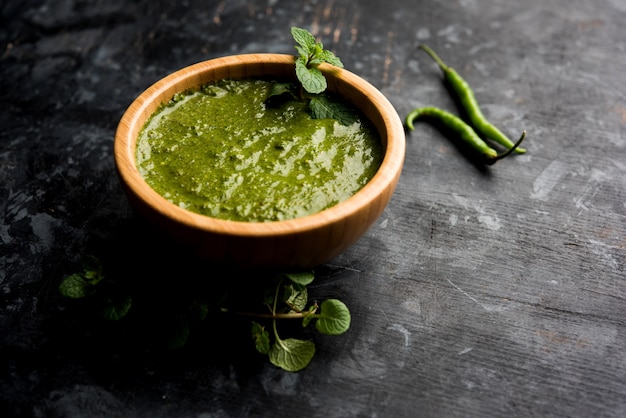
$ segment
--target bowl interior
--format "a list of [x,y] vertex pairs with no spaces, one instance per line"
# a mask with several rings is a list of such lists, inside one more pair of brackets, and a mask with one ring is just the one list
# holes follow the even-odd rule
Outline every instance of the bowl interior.
[[144,204],[159,212],[163,216],[190,227],[220,234],[254,236],[281,235],[314,229],[364,210],[381,193],[393,192],[402,167],[404,156],[404,129],[394,108],[380,92],[366,81],[345,70],[327,65],[319,66],[327,77],[329,91],[340,95],[363,113],[376,128],[385,150],[385,155],[379,170],[367,185],[349,199],[319,213],[295,219],[273,222],[241,222],[222,220],[190,212],[171,203],[157,193],[143,180],[135,165],[135,151],[137,137],[145,122],[161,104],[169,101],[176,93],[190,89],[195,89],[208,82],[225,78],[271,77],[279,79],[294,79],[294,57],[289,55],[271,54],[249,54],[224,57],[202,62],[179,70],[162,79],[147,89],[132,103],[123,116],[117,130],[114,150],[118,172],[127,191]]

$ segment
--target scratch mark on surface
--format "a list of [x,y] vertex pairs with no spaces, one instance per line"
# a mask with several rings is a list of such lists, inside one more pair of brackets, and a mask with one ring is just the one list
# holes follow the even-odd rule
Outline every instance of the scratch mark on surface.
[[[390,323],[387,329],[396,331],[400,333],[404,338],[404,344],[405,350],[408,355],[414,362],[418,362],[411,350],[411,333],[403,326],[399,324],[395,323]],[[401,359],[395,363],[400,367],[404,367],[406,363],[405,359]],[[389,319],[386,313],[383,309],[383,314],[389,323]]]
[[552,161],[535,180],[533,184],[533,191],[530,195],[531,199],[545,201],[552,190],[554,188],[566,171],[566,167],[564,163],[557,161]]
[[471,300],[477,304],[481,306],[483,305],[477,300],[462,289],[457,285],[450,280],[448,278],[447,280],[453,287],[466,296]]
[[601,241],[589,239],[590,247],[588,247],[590,251],[594,254],[601,260],[609,267],[613,270],[617,270],[619,265],[617,261],[610,252],[611,249],[618,249],[619,247],[615,246],[611,246]]
[[480,302],[475,298],[461,288],[450,280],[446,279],[454,288],[467,297],[475,303],[485,310],[489,312],[500,312],[504,310],[504,307],[498,306],[494,306],[486,305]]
[[404,341],[405,347],[409,347],[410,345],[410,333],[406,328],[399,324],[392,324],[387,328],[396,331],[400,332],[404,337]]
[[348,264],[347,266],[338,264],[327,263],[327,266],[332,268],[344,270],[353,272],[360,273],[363,271],[354,267],[353,266],[351,260],[344,256],[343,258],[345,259]]
[[600,189],[599,185],[601,185],[603,181],[609,177],[605,173],[596,169],[592,169],[591,176],[583,191],[579,197],[574,199],[575,207],[581,211],[588,211],[590,207],[593,200]]
[[581,288],[581,290],[608,297],[613,298],[620,300],[626,300],[626,298],[616,294],[606,292],[602,292],[597,290],[585,288]]
[[610,162],[617,168],[621,171],[626,171],[626,164],[614,159],[609,159]]
[[[502,228],[502,224],[499,218],[495,215],[490,215],[486,213],[485,209],[481,207],[479,203],[470,202],[467,198],[461,196],[456,194],[453,194],[454,199],[467,210],[475,210],[478,214],[477,218],[479,223],[491,230],[498,230]],[[469,218],[466,217],[465,219],[466,223]]]

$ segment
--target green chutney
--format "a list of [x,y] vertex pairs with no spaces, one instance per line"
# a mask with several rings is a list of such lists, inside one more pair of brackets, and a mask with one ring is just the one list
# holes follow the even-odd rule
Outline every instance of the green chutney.
[[333,119],[312,119],[305,103],[295,99],[272,106],[265,104],[272,82],[258,79],[232,80],[228,79],[210,83],[197,90],[178,94],[168,103],[163,105],[149,118],[139,135],[136,155],[139,172],[153,189],[172,203],[188,210],[212,217],[228,220],[252,222],[280,221],[313,214],[344,201],[361,189],[377,172],[383,157],[381,141],[374,129],[359,114],[355,123],[345,126]]

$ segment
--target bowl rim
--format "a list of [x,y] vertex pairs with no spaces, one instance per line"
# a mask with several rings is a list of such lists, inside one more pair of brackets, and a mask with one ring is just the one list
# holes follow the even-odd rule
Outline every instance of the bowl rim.
[[[345,83],[363,92],[369,102],[373,104],[383,121],[386,132],[379,132],[380,137],[386,136],[384,157],[378,170],[366,185],[349,198],[325,210],[306,216],[281,221],[251,222],[226,220],[195,213],[180,207],[169,201],[154,190],[143,178],[137,169],[135,160],[136,138],[145,121],[163,101],[158,99],[171,91],[179,92],[189,88],[199,87],[194,81],[202,74],[220,71],[224,68],[234,65],[242,66],[262,63],[285,65],[294,63],[295,57],[287,54],[258,53],[232,55],[210,59],[193,64],[175,71],[157,81],[141,93],[130,105],[124,113],[116,131],[114,143],[114,156],[118,174],[122,181],[139,199],[164,216],[172,219],[189,227],[213,233],[237,236],[278,236],[310,231],[338,221],[362,210],[366,210],[368,205],[396,182],[404,162],[405,146],[405,132],[396,110],[386,97],[375,87],[366,80],[347,70],[325,64],[319,67],[326,76],[336,80],[332,81],[339,84]],[[179,85],[185,87],[174,89]]]

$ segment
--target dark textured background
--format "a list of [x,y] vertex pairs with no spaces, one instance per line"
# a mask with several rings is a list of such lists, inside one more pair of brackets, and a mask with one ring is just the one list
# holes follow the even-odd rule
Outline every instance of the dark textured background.
[[[0,2],[0,393],[1,417],[127,417],[308,416],[312,417],[467,416],[626,416],[626,95],[626,4],[621,0],[449,0],[325,1],[297,0],[236,1],[8,0]],[[350,331],[340,337],[314,337],[319,351],[310,366],[300,373],[284,373],[250,350],[246,327],[230,320],[210,322],[182,351],[162,351],[145,342],[168,327],[166,315],[137,319],[135,324],[115,325],[89,320],[89,307],[70,303],[57,293],[61,278],[76,270],[82,254],[101,256],[114,279],[144,292],[144,304],[157,312],[184,302],[183,290],[211,294],[216,283],[233,277],[191,260],[151,235],[133,215],[117,182],[112,153],[113,133],[124,110],[144,88],[174,70],[211,57],[248,52],[294,52],[288,29],[293,25],[309,28],[340,56],[347,67],[380,88],[403,116],[417,105],[436,105],[456,112],[435,65],[415,45],[426,41],[474,87],[485,114],[513,137],[526,128],[528,154],[507,159],[486,170],[468,160],[452,142],[431,125],[421,124],[408,136],[405,168],[393,201],[362,241],[317,271],[318,279],[310,291],[317,297],[339,297],[349,305],[354,319]]]

